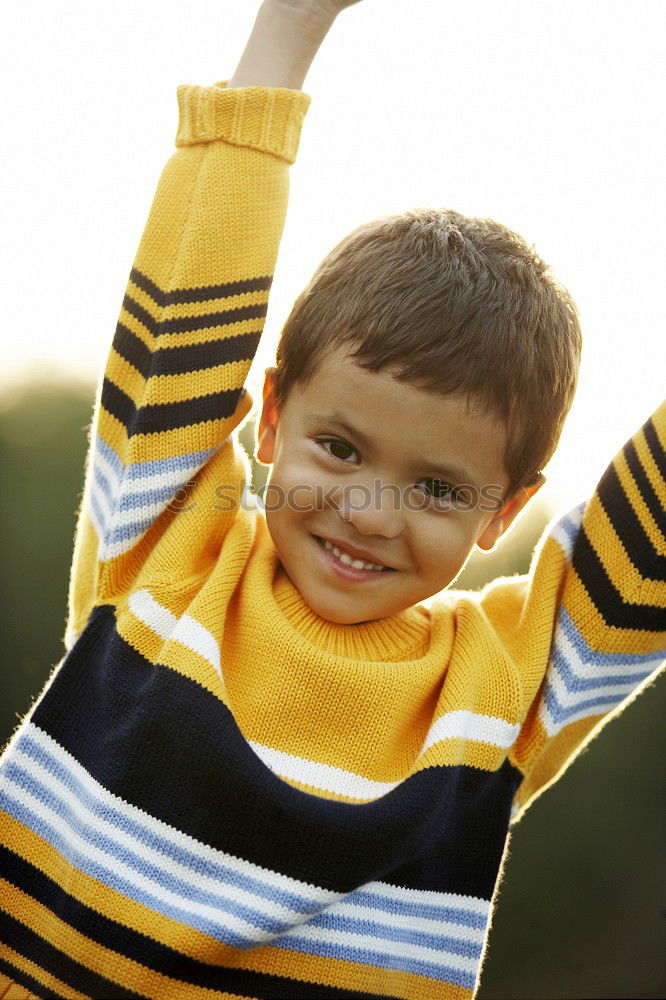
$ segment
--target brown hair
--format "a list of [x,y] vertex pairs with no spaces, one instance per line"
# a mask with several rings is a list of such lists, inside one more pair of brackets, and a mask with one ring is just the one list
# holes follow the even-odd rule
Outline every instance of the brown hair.
[[347,344],[355,361],[372,373],[394,365],[400,377],[434,393],[461,395],[501,419],[506,432],[505,465],[510,481],[506,497],[534,481],[553,453],[575,391],[581,348],[581,336],[576,307],[569,293],[555,280],[548,267],[522,237],[493,220],[467,217],[451,210],[416,210],[377,219],[355,229],[323,259],[304,291],[297,298],[280,336],[274,385],[277,405],[285,401],[293,385],[306,383],[327,353]]

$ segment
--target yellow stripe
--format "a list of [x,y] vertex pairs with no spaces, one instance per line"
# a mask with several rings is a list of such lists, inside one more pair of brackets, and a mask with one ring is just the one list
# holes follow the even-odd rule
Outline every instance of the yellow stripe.
[[151,377],[149,381],[147,402],[151,404],[161,404],[187,401],[202,396],[209,395],[225,390],[241,390],[252,359],[247,360],[228,362],[206,369],[172,375],[168,374]]
[[219,342],[240,334],[262,332],[265,322],[265,317],[256,317],[237,320],[231,320],[224,324],[203,329],[171,333],[160,334],[158,339],[160,348],[179,347],[206,344],[212,342]]
[[[125,926],[193,959],[215,966],[221,966],[279,975],[350,989],[362,990],[384,996],[397,996],[422,1000],[470,1000],[473,992],[407,972],[391,971],[337,959],[295,953],[265,946],[247,952],[226,946],[197,930],[171,920],[128,898],[72,867],[48,843],[9,815],[0,811],[0,840],[51,879],[79,902],[111,920],[117,921],[120,913]],[[35,908],[29,913],[23,911],[32,928],[50,927],[60,949],[91,969],[102,968],[102,973],[111,979],[110,968],[124,977],[115,981],[159,1000],[204,1000],[211,991],[175,984],[172,992],[155,990],[155,984],[174,983],[162,975],[154,981],[133,978],[144,968],[89,940],[54,918],[52,912],[32,901]],[[23,910],[23,902],[12,897],[19,911]],[[0,884],[0,897],[7,898]]]
[[[105,374],[108,380],[130,398],[137,408],[142,402],[146,387],[146,380],[142,374],[130,364],[112,348],[109,356]],[[107,411],[101,409],[102,416],[107,415]]]
[[[117,984],[137,992],[150,1000],[169,1000],[175,996],[180,1000],[210,1000],[211,994],[233,1000],[244,1000],[239,995],[198,987],[159,973],[92,940],[57,917],[46,907],[0,877],[0,897],[2,908],[17,920],[28,926],[47,942],[85,967]],[[125,913],[123,909],[116,911],[116,920],[119,913]]]
[[646,603],[656,607],[666,607],[666,589],[661,581],[644,578],[632,561],[621,541],[598,496],[595,494],[589,504],[589,520],[586,520],[586,534],[597,556],[609,579],[625,603]]
[[[200,301],[177,303],[173,303],[160,307],[150,295],[129,279],[127,286],[127,292],[130,297],[149,313],[156,323],[163,319],[198,317],[213,312],[225,311],[231,309],[241,308],[248,305],[266,304],[269,299],[269,292],[265,290],[248,291],[230,295],[214,297]],[[199,289],[193,289],[194,295]]]
[[[155,349],[157,345],[157,339],[144,324],[141,320],[136,317],[124,307],[122,307],[119,316],[119,323],[128,328],[147,349],[152,353]],[[104,374],[108,374],[107,370]]]
[[[0,957],[20,971],[31,976],[46,988],[67,997],[67,1000],[92,1000],[89,996],[78,991],[18,953],[0,941]],[[0,992],[0,1000],[18,1000],[24,996],[27,1000],[35,995],[21,987],[17,987],[24,992],[12,992],[11,989],[5,993]],[[2,979],[0,979],[0,990],[2,986]]]
[[[615,462],[615,467],[622,487],[645,533],[650,540],[654,549],[659,555],[666,556],[666,538],[651,513],[636,484],[623,453],[619,454]],[[666,499],[666,484],[660,485],[661,493],[656,495]],[[648,470],[644,468],[646,475]]]
[[296,953],[283,949],[264,947],[245,952],[237,952],[232,967],[290,977],[303,982],[313,982],[345,989],[414,1000],[472,1000],[472,991],[447,983],[402,971],[384,969],[334,958]]
[[41,1000],[37,996],[5,975],[0,972],[0,1000]]

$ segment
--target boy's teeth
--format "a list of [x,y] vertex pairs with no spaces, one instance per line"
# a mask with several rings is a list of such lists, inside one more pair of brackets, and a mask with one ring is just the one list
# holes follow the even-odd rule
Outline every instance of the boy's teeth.
[[346,553],[341,551],[337,546],[333,545],[330,541],[323,539],[323,543],[326,549],[332,552],[341,562],[354,568],[380,570],[384,569],[384,567],[370,562],[365,562],[360,559],[354,559]]

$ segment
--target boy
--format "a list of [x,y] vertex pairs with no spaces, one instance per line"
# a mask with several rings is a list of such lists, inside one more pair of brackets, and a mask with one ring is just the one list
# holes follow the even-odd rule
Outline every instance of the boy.
[[469,997],[475,988],[509,823],[562,770],[592,733],[658,668],[664,657],[665,407],[661,407],[611,464],[590,502],[558,521],[539,548],[529,577],[498,581],[479,595],[446,591],[474,546],[490,549],[540,485],[574,391],[580,342],[572,301],[521,239],[499,225],[446,213],[417,212],[361,226],[324,261],[286,323],[275,368],[267,373],[256,454],[273,467],[264,516],[244,501],[245,466],[231,436],[251,407],[242,385],[260,333],[286,208],[287,178],[308,100],[300,91],[308,66],[344,0],[266,0],[235,75],[225,86],[179,88],[178,150],[164,170],[131,276],[98,401],[74,557],[66,656],[4,753],[0,773],[0,982],[9,995],[123,997]]

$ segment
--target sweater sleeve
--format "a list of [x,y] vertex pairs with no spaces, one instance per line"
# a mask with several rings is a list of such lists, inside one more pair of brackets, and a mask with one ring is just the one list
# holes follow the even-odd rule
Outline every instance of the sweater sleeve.
[[666,406],[665,402],[614,458],[589,501],[559,520],[549,534],[537,557],[532,586],[539,582],[544,592],[555,596],[547,668],[532,701],[509,758],[523,775],[514,803],[513,819],[518,819],[535,796],[556,780],[581,749],[653,679],[666,660]]
[[124,592],[165,528],[165,522],[180,510],[190,482],[226,446],[229,464],[235,463],[228,437],[249,411],[251,402],[243,387],[263,327],[273,273],[286,214],[289,164],[295,160],[302,122],[310,100],[303,92],[279,88],[227,89],[223,82],[207,87],[184,85],[178,88],[179,122],[175,143],[177,148],[162,172],[129,279],[94,410],[82,502],[78,518],[69,594],[69,617],[65,643],[68,649],[84,626],[93,607]]

